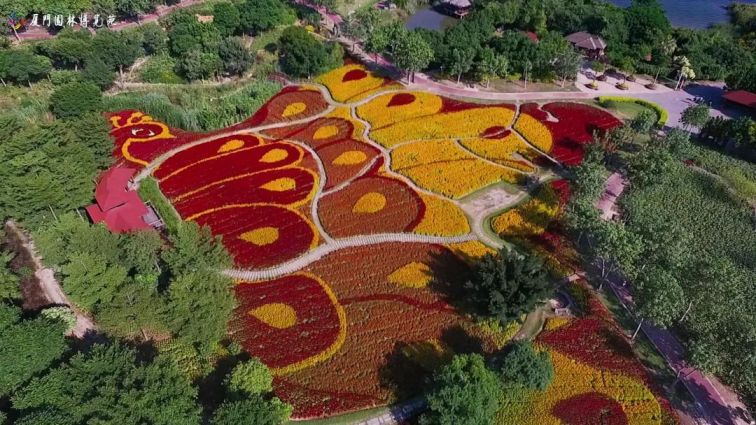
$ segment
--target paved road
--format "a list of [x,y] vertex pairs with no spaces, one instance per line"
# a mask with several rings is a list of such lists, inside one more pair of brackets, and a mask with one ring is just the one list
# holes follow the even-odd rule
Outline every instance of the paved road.
[[[705,423],[711,425],[748,425],[752,420],[745,407],[737,395],[714,377],[707,376],[697,369],[688,364],[686,350],[676,337],[668,330],[659,328],[647,323],[643,323],[641,328],[659,352],[663,355],[671,369],[679,374],[679,378],[697,402],[703,414]],[[608,178],[606,188],[599,205],[604,219],[610,217],[618,196],[625,188],[626,182],[618,173],[614,173]],[[629,286],[623,286],[617,279],[607,279],[608,284],[622,304],[634,316],[634,303]],[[694,418],[696,412],[690,412]]]

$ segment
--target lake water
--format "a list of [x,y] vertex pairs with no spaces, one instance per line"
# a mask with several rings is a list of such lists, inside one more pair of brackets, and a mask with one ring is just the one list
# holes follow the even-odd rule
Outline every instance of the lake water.
[[416,12],[411,15],[405,24],[406,28],[411,30],[417,28],[423,28],[431,30],[442,30],[451,25],[456,21],[456,19],[440,13],[436,11],[429,6],[425,6],[416,10]]
[[[669,19],[674,26],[694,28],[705,28],[713,24],[728,22],[729,18],[725,7],[731,2],[728,0],[659,0],[666,12]],[[620,6],[625,7],[630,6],[631,0],[611,0],[611,2]],[[756,0],[741,0],[741,2],[756,4]]]

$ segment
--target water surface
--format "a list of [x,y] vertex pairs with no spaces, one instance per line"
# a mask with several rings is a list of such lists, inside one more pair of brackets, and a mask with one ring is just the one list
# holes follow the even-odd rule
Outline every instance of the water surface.
[[417,28],[422,28],[439,31],[451,26],[456,20],[456,19],[440,13],[428,6],[423,7],[418,9],[411,15],[405,24],[406,28],[410,30]]
[[[705,28],[713,24],[729,22],[729,17],[727,14],[726,6],[730,3],[730,0],[660,0],[672,25],[680,27],[697,28]],[[623,7],[630,6],[631,0],[609,0],[613,3]],[[752,4],[756,4],[756,0],[746,0],[741,2]]]

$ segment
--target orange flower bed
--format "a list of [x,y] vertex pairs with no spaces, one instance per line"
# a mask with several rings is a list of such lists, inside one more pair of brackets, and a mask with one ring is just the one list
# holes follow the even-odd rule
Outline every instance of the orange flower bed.
[[[239,306],[229,326],[231,335],[251,355],[261,358],[273,371],[276,394],[294,406],[295,419],[323,417],[390,403],[420,390],[424,378],[456,352],[496,351],[517,332],[518,327],[475,323],[457,312],[452,302],[464,296],[464,282],[470,278],[471,264],[494,249],[474,238],[465,197],[501,181],[517,185],[543,156],[518,136],[517,131],[546,151],[555,152],[548,140],[533,141],[528,125],[558,141],[560,128],[579,138],[586,136],[573,130],[611,123],[584,107],[572,118],[564,114],[564,103],[548,108],[562,123],[546,122],[547,113],[533,109],[530,123],[523,113],[513,129],[513,105],[480,105],[407,90],[354,64],[320,76],[318,85],[285,87],[246,122],[205,135],[172,129],[137,111],[124,111],[110,116],[117,161],[141,168],[153,176],[182,219],[207,225],[233,254],[238,271],[266,279],[239,282],[235,289]],[[539,346],[555,353],[558,383],[539,408],[520,396],[507,401],[516,423],[531,424],[541,414],[547,422],[574,417],[574,400],[622,412],[631,420],[645,421],[659,404],[640,375],[629,375],[605,363],[594,364],[546,337],[554,333],[575,331],[575,322],[550,326]],[[498,222],[502,234],[535,245],[543,255],[552,255],[550,264],[562,264],[568,249],[556,226],[504,222]],[[569,193],[559,185],[533,200],[534,209],[551,218]]]

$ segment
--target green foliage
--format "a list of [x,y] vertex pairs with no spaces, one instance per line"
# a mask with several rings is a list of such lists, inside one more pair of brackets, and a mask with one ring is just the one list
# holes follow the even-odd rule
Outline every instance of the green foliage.
[[235,34],[240,26],[241,22],[239,9],[232,3],[225,2],[214,4],[213,13],[213,23],[218,29],[221,34],[222,35],[227,37]]
[[52,68],[50,60],[44,56],[36,55],[26,50],[18,49],[9,49],[7,50],[0,50],[0,80],[6,81],[7,80],[21,84],[30,84],[44,78],[48,75]]
[[285,29],[281,36],[279,43],[280,64],[283,71],[289,75],[295,77],[310,77],[326,71],[339,65],[338,63],[334,63],[330,56],[330,50],[322,43],[316,39],[303,28],[292,26]]
[[223,68],[226,73],[233,75],[242,75],[252,66],[254,59],[247,48],[244,45],[241,39],[233,37],[235,38],[227,38],[221,42],[218,53],[223,63]]
[[[433,59],[434,55],[433,50],[426,40],[416,32],[409,32],[399,38],[397,42],[393,56],[394,62],[397,67],[411,74],[427,67]],[[475,56],[465,56],[464,50],[457,50],[457,57],[460,68],[455,70],[463,72],[469,69]]]
[[279,425],[287,422],[292,411],[292,407],[275,398],[269,401],[265,400],[259,396],[255,396],[247,399],[235,401],[227,402],[221,405],[215,412],[211,421],[211,425],[237,425],[247,423],[258,425]]
[[3,141],[0,151],[0,161],[4,164],[0,169],[0,178],[4,183],[0,188],[0,217],[23,219],[26,225],[33,229],[45,220],[53,220],[53,211],[58,214],[86,205],[92,199],[93,181],[99,169],[106,167],[111,162],[112,141],[108,136],[109,128],[105,119],[98,114],[91,114],[74,119],[58,120],[51,123],[40,120],[28,123],[12,116],[0,116],[0,137]]
[[630,102],[651,108],[656,112],[657,117],[656,122],[656,126],[661,128],[665,125],[669,118],[668,111],[658,104],[654,102],[648,101],[643,99],[618,96],[600,96],[598,99],[599,104],[604,107],[608,106],[613,102]]
[[496,369],[505,387],[512,386],[519,386],[531,389],[542,391],[548,387],[552,381],[554,376],[554,371],[548,351],[543,351],[539,352],[534,349],[532,343],[528,342],[515,342],[508,348],[503,356],[496,361],[498,365]]
[[141,36],[137,32],[117,31],[112,31],[105,29],[98,31],[92,42],[93,55],[101,60],[113,70],[119,70],[123,73],[123,69],[131,66],[138,57],[142,55]]
[[635,281],[635,292],[638,311],[641,317],[649,319],[657,326],[664,328],[670,326],[680,319],[686,307],[685,294],[673,272],[661,268],[653,267],[645,270]]
[[[10,269],[10,262],[14,257],[14,253],[0,251],[0,302],[11,301],[19,298],[21,294],[19,286],[20,282],[19,276]],[[0,232],[0,241],[3,235]]]
[[553,288],[547,277],[547,271],[540,260],[535,256],[530,255],[524,256],[517,253],[504,250],[495,255],[489,254],[483,257],[475,267],[473,279],[465,284],[469,301],[482,316],[498,318],[504,324],[519,317],[523,314],[531,311],[536,305],[544,300],[553,292]]
[[710,117],[710,110],[707,104],[697,104],[689,107],[684,110],[680,119],[680,122],[684,124],[688,128],[692,127],[700,129],[706,124]]
[[93,346],[89,352],[76,354],[65,364],[32,381],[12,398],[14,408],[20,410],[22,418],[38,409],[54,409],[65,413],[77,423],[149,423],[160,425],[199,423],[199,409],[195,401],[196,391],[185,376],[180,374],[173,364],[161,358],[146,362],[138,361],[134,350],[118,344]]
[[102,106],[102,94],[99,87],[93,83],[85,82],[75,82],[60,87],[54,91],[50,98],[51,108],[56,117],[63,118],[79,117],[85,114],[101,110]]
[[146,12],[150,8],[152,4],[151,0],[114,0],[115,7],[116,13],[122,16],[131,17],[135,17],[142,13]]
[[69,332],[75,327],[77,319],[73,311],[68,306],[57,306],[43,309],[40,313],[40,316],[52,321],[60,321],[64,326],[64,332]]
[[656,114],[649,110],[643,110],[633,119],[631,121],[629,125],[632,129],[641,134],[645,134],[649,132],[654,125],[657,119]]
[[269,30],[277,26],[294,24],[295,19],[295,15],[292,9],[280,0],[246,0],[238,5],[240,16],[240,29],[247,34],[255,35],[261,32]]
[[80,81],[80,73],[72,70],[52,70],[49,75],[50,80],[54,86],[59,86],[74,82]]
[[628,170],[632,183],[641,186],[645,186],[657,183],[665,179],[668,174],[672,172],[672,168],[674,164],[674,159],[671,154],[665,147],[659,146],[649,146],[631,159]]
[[35,48],[37,52],[51,59],[52,63],[58,68],[77,68],[83,65],[86,60],[91,56],[92,50],[92,37],[88,30],[75,30],[69,27],[65,27],[58,35],[55,39],[38,44]]
[[433,375],[432,388],[426,397],[428,405],[428,411],[422,415],[420,421],[420,425],[484,425],[493,423],[493,419],[499,407],[500,387],[499,380],[493,372],[487,369],[482,357],[478,354],[456,355],[449,364]]
[[188,222],[181,226],[175,234],[170,236],[170,241],[172,245],[172,249],[166,252],[163,256],[173,275],[179,276],[210,271],[214,272],[222,270],[231,266],[233,262],[223,246],[220,238],[213,237],[208,228],[201,228],[194,222]]
[[99,303],[109,303],[127,278],[127,270],[122,266],[111,263],[112,259],[95,253],[85,252],[80,252],[69,255],[68,262],[60,268],[63,276],[63,286],[66,292],[81,308],[90,311]]
[[176,60],[167,54],[158,54],[147,59],[147,61],[140,67],[139,72],[140,80],[147,83],[176,84],[182,84],[184,81],[175,71],[177,64]]
[[138,29],[142,37],[142,47],[146,54],[152,55],[153,54],[157,54],[165,51],[167,44],[167,35],[164,29],[159,25],[155,23],[148,23],[141,25]]
[[0,396],[10,395],[32,377],[44,371],[55,361],[60,358],[67,349],[67,345],[64,335],[64,325],[61,321],[47,319],[43,317],[21,320],[21,310],[17,307],[0,303],[0,356],[3,360],[0,364]]
[[98,58],[94,58],[87,61],[86,65],[81,73],[81,81],[90,82],[94,84],[102,90],[106,90],[112,86],[116,77],[115,74],[105,62]]
[[272,376],[268,368],[256,357],[235,366],[228,378],[226,384],[229,391],[247,396],[261,395],[272,391]]
[[221,59],[217,53],[209,52],[205,52],[198,50],[190,50],[183,55],[178,64],[178,68],[184,76],[190,81],[215,77],[221,70],[223,65]]

